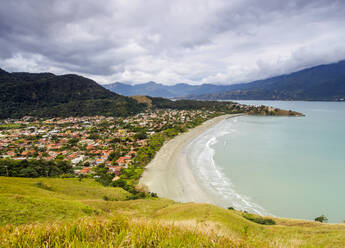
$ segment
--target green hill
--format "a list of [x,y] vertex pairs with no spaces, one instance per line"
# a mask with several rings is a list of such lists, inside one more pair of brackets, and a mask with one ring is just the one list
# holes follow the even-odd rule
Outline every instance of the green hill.
[[0,119],[7,118],[17,118],[27,115],[43,117],[68,116],[91,116],[89,115],[124,116],[140,112],[147,106],[139,103],[133,99],[113,93],[105,89],[92,80],[76,75],[63,75],[59,76],[49,73],[9,73],[0,69]]
[[247,219],[245,214],[239,211],[223,209],[209,204],[185,203],[177,203],[170,200],[155,198],[125,201],[129,193],[117,188],[104,187],[89,179],[52,179],[42,178],[36,179],[10,178],[0,177],[0,247],[342,247],[345,242],[345,224],[324,224],[308,221],[273,218],[277,225],[261,225]]

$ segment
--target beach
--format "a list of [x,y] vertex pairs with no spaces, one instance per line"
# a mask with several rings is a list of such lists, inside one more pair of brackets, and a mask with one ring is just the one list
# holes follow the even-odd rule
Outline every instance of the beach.
[[238,116],[238,114],[234,115],[222,115],[209,120],[185,133],[181,134],[164,144],[151,162],[147,165],[140,181],[140,185],[144,185],[151,192],[157,193],[159,197],[167,198],[179,202],[198,202],[215,204],[215,200],[201,188],[194,176],[191,169],[188,165],[186,154],[186,146],[196,138],[203,133],[220,122],[228,118]]

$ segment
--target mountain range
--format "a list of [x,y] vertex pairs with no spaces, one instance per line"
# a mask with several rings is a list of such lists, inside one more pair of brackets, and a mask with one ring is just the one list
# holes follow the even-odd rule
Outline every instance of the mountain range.
[[103,85],[103,87],[119,94],[127,96],[140,95],[145,95],[153,97],[177,98],[184,97],[191,95],[196,95],[205,94],[210,92],[220,92],[223,88],[227,88],[230,86],[222,86],[210,84],[196,85],[191,85],[184,83],[182,83],[170,86],[157,83],[151,81],[151,82],[140,84],[132,85],[124,83],[116,82],[117,83]]
[[[205,84],[196,86],[182,83],[172,86],[168,86],[151,82],[144,84],[132,85],[117,83],[102,86],[91,79],[76,75],[55,75],[51,73],[30,73],[22,72],[10,73],[0,69],[0,119],[9,118],[17,118],[27,115],[42,117],[102,115],[109,116],[125,116],[141,112],[148,106],[147,101],[155,107],[162,108],[194,108],[207,107],[205,103],[193,101],[171,101],[167,99],[152,97],[159,97],[183,99],[222,100],[307,100],[334,101],[345,101],[345,60],[337,63],[322,65],[299,71],[293,73],[247,83],[231,85],[221,85]],[[147,95],[146,101],[141,102],[129,97],[135,95]],[[219,109],[225,107],[216,103],[207,103]]]
[[333,101],[337,101],[345,99],[345,60],[331,64],[317,66],[299,71],[293,73],[247,83],[228,85],[217,85],[213,84],[193,85],[182,83],[171,86],[164,85],[153,82],[141,84],[133,85],[116,82],[112,84],[102,85],[106,88],[112,91],[126,96],[139,95],[146,95],[155,97],[182,98],[209,100],[227,100],[231,99],[236,100],[310,100]]

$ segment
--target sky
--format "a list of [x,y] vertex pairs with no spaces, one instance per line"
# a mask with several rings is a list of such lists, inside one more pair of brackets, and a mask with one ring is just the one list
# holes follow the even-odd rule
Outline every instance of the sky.
[[0,11],[0,67],[8,71],[47,72],[58,74],[74,73],[91,78],[99,83],[128,82],[134,84],[153,81],[169,85],[180,83],[200,84],[204,83],[229,84],[246,82],[292,72],[317,65],[335,62],[345,59],[345,0],[263,0],[257,1],[241,0],[98,0],[1,0]]

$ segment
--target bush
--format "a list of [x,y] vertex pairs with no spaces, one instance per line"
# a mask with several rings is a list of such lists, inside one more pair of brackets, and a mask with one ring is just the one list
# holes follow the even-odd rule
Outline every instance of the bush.
[[46,190],[52,191],[52,188],[49,186],[40,181],[40,182],[35,183],[34,185],[39,188]]
[[228,207],[228,210],[235,210],[234,207]]
[[64,173],[66,174],[62,174],[61,173],[60,178],[73,178],[76,176],[72,174],[70,174]]
[[322,222],[320,223],[328,222],[328,218],[324,215],[322,215],[320,216],[315,218],[314,220],[317,222]]
[[146,198],[146,194],[143,192],[138,192],[136,193],[126,197],[126,200],[133,200],[140,199],[144,199]]
[[146,132],[139,132],[135,134],[134,137],[134,138],[138,140],[142,140],[147,138],[147,136]]
[[243,217],[247,219],[248,220],[249,220],[258,224],[265,225],[274,225],[276,224],[274,220],[273,219],[265,218],[251,214],[244,214]]
[[157,193],[150,192],[149,195],[150,193],[151,197],[155,198],[159,198],[158,197]]

